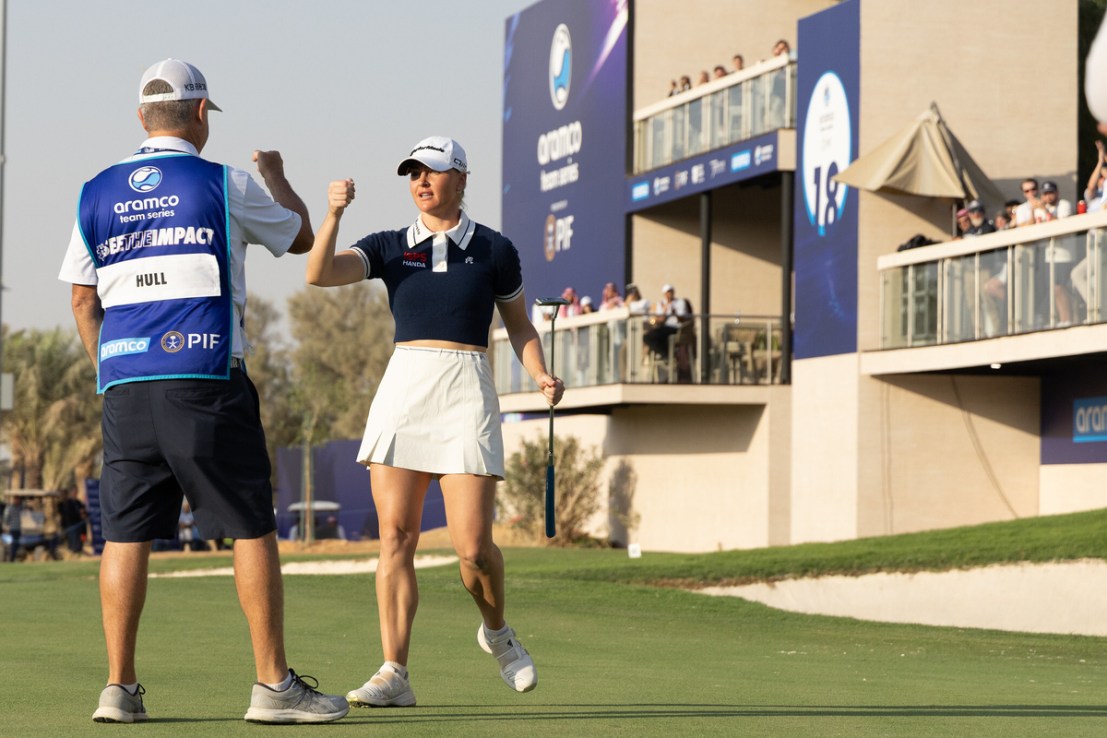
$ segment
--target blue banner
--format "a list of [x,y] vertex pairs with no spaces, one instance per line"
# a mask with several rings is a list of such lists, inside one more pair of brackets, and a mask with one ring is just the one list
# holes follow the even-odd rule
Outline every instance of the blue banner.
[[795,306],[794,358],[798,359],[849,353],[857,351],[858,234],[857,197],[848,187],[832,180],[857,157],[859,86],[860,0],[850,0],[799,21],[797,46],[801,57],[797,72],[797,167],[794,230]]
[[1089,365],[1078,364],[1041,376],[1041,460],[1042,465],[1063,464],[1107,464],[1107,378],[1100,367],[1093,363]]
[[627,109],[627,46],[628,0],[544,0],[509,18],[506,23],[504,74],[502,232],[516,244],[522,260],[526,291],[530,297],[560,295],[565,287],[573,286],[580,295],[600,296],[605,281],[625,281],[625,214],[619,206],[611,207],[611,196],[625,189]]
[[[338,503],[340,507],[335,514],[349,540],[379,540],[379,522],[372,495],[370,475],[367,468],[355,460],[360,446],[360,440],[343,440],[329,442],[312,448],[313,500]],[[299,447],[285,447],[277,450],[277,469],[276,504],[278,535],[287,539],[293,526],[300,524],[301,513],[288,510],[290,504],[302,502],[302,484],[303,450]],[[425,500],[420,530],[428,530],[446,526],[443,495],[438,480],[431,480]],[[321,523],[330,513],[316,512],[317,521]]]
[[717,150],[630,178],[627,182],[626,207],[631,212],[772,172],[777,169],[778,133],[775,131],[730,147]]
[[1073,401],[1073,419],[1072,442],[1077,443],[1102,442],[1107,441],[1107,396],[1086,398],[1079,398]]

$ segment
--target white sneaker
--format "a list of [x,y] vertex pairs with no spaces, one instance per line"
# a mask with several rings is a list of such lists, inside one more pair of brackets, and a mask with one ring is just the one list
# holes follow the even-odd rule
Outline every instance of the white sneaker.
[[348,692],[346,698],[350,705],[357,707],[404,707],[416,705],[416,698],[410,684],[409,678],[401,675],[390,665],[384,664],[373,677],[359,688]]
[[534,689],[538,682],[537,672],[532,658],[519,641],[513,629],[508,628],[506,634],[494,640],[488,638],[484,624],[478,626],[477,641],[482,650],[493,655],[499,663],[502,678],[507,685],[518,692],[525,693]]

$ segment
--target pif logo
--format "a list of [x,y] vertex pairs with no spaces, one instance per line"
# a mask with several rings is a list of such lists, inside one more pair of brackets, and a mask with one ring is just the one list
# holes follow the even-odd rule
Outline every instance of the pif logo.
[[184,346],[184,336],[180,332],[174,331],[168,331],[161,339],[161,346],[167,353],[178,353]]
[[543,238],[544,252],[547,261],[553,261],[557,253],[569,250],[573,233],[574,215],[567,215],[558,219],[552,212],[547,218],[545,222]]

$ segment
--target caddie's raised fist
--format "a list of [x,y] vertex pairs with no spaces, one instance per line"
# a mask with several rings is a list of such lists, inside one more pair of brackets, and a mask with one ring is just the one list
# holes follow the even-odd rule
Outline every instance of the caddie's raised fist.
[[270,151],[254,150],[252,157],[253,161],[256,162],[259,173],[265,178],[275,175],[278,176],[283,176],[283,161],[279,151]]

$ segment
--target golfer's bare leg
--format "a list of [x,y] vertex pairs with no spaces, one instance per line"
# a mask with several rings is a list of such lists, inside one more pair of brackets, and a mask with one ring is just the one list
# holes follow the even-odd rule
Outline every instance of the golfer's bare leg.
[[280,683],[289,674],[284,645],[283,620],[283,589],[276,536],[274,532],[260,538],[235,540],[233,548],[236,587],[240,604],[248,622],[254,654],[257,681],[270,684]]
[[418,606],[418,588],[414,565],[414,558],[418,543],[424,499],[432,475],[426,473],[375,464],[370,467],[373,499],[378,517],[381,550],[375,577],[383,658],[407,666],[413,622]]
[[137,682],[135,655],[138,627],[146,596],[147,586],[148,561],[152,542],[124,543],[110,541],[105,543],[101,560],[99,577],[103,627],[107,651],[109,670],[108,683],[131,684]]
[[441,478],[449,535],[453,546],[460,560],[460,574],[463,583],[480,609],[484,622],[489,629],[498,630],[504,626],[504,564],[501,551],[492,540],[492,527],[496,479],[490,477],[473,475],[448,475]]

